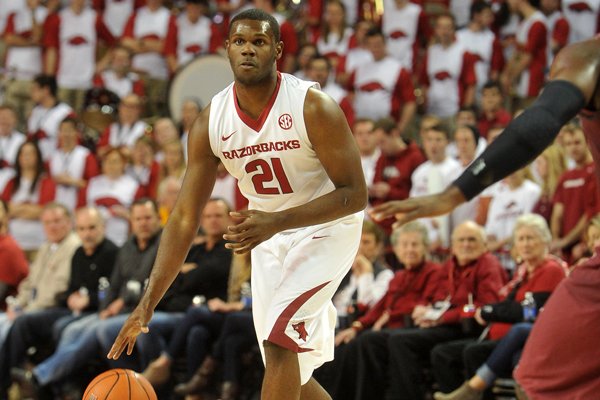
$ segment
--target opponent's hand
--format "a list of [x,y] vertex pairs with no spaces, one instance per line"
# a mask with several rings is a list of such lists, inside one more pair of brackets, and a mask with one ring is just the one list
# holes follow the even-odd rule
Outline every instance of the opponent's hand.
[[464,194],[455,186],[451,186],[439,194],[411,198],[406,200],[386,202],[371,209],[370,214],[374,220],[380,221],[390,217],[395,217],[398,221],[392,226],[395,228],[414,220],[425,217],[431,217],[445,214],[450,212],[459,205],[465,201]]
[[229,215],[239,223],[228,227],[228,233],[222,235],[224,239],[231,242],[226,244],[226,248],[232,249],[237,254],[243,254],[248,252],[261,243],[269,239],[276,233],[280,231],[282,222],[280,214],[263,212],[255,210],[244,210],[246,211],[232,212]]
[[139,309],[135,309],[125,322],[113,344],[113,345],[107,356],[108,359],[117,360],[125,349],[127,347],[127,355],[131,355],[138,335],[142,333],[148,333],[149,331],[148,324],[152,316],[152,312],[148,315],[140,310]]

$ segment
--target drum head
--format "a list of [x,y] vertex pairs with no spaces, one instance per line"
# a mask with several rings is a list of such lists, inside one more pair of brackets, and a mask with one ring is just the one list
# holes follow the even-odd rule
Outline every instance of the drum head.
[[234,79],[228,60],[222,56],[214,55],[209,55],[194,59],[177,72],[169,87],[168,98],[169,110],[172,117],[175,121],[181,121],[181,110],[183,102],[189,98],[193,98],[197,99],[201,102],[201,106],[204,107],[211,101],[212,97],[230,84]]

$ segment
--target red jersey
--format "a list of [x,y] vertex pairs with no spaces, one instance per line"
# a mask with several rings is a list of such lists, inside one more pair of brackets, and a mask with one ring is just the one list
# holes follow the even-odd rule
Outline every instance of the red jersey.
[[583,168],[570,170],[563,173],[559,180],[553,199],[554,204],[561,203],[564,207],[564,211],[560,233],[561,237],[566,235],[576,226],[578,222],[585,213],[587,203],[590,196],[590,188],[592,176],[595,164],[591,163]]

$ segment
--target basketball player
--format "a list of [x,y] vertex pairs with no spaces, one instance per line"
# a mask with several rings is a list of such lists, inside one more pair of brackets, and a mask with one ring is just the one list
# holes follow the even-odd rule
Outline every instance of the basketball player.
[[276,62],[281,56],[283,48],[276,20],[265,12],[253,9],[241,13],[232,20],[226,47],[236,81],[216,96],[196,121],[190,133],[188,168],[178,200],[164,231],[156,263],[145,295],[122,329],[107,357],[115,359],[126,349],[130,355],[138,333],[145,332],[157,303],[177,274],[198,227],[199,217],[214,184],[219,159],[238,180],[241,191],[249,200],[249,211],[231,213],[237,221],[223,237],[229,242],[226,246],[239,254],[252,251],[253,273],[253,310],[257,334],[266,366],[261,399],[331,399],[311,375],[314,368],[333,358],[335,314],[330,298],[350,268],[358,247],[362,224],[362,213],[367,201],[367,192],[358,152],[343,113],[333,100],[317,90],[313,84],[276,71]]
[[[402,224],[417,218],[447,213],[460,204],[472,198],[488,186],[529,163],[549,145],[553,142],[561,127],[580,113],[583,128],[596,165],[600,162],[600,37],[565,47],[556,57],[550,73],[550,81],[534,104],[510,124],[486,151],[451,185],[440,194],[383,204],[372,210],[377,219],[395,215],[398,219],[397,224]],[[596,343],[600,333],[600,258],[598,254],[572,271],[569,278],[561,283],[545,306],[529,338],[515,376],[529,399],[579,399],[596,398],[600,392],[600,347]],[[596,167],[596,176],[600,181],[600,169]]]

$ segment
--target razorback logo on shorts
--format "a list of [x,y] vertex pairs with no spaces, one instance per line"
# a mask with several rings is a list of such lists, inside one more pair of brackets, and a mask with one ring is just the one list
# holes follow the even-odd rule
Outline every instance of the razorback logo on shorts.
[[299,335],[298,339],[300,339],[306,342],[308,335],[308,334],[305,327],[305,322],[304,321],[294,324],[292,324],[292,327]]

